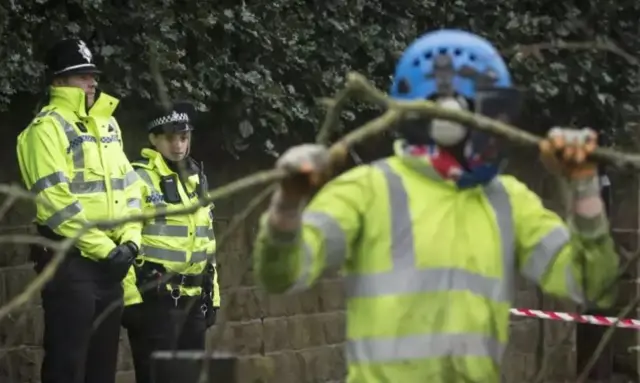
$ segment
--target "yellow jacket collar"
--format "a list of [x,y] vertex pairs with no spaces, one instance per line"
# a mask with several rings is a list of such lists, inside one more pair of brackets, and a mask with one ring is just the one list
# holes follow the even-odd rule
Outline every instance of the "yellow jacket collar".
[[[154,149],[150,148],[143,148],[141,152],[141,156],[149,160],[148,168],[153,169],[157,169],[158,173],[162,175],[178,174],[169,167],[161,153]],[[198,183],[200,178],[198,174],[192,174],[187,177],[187,181],[193,188]]]
[[169,174],[174,172],[169,168],[162,155],[158,151],[151,148],[143,148],[141,152],[141,157],[149,159],[150,165],[155,168],[159,170],[163,174]]
[[[87,117],[86,102],[86,97],[85,93],[82,89],[75,87],[66,87],[52,86],[49,91],[50,93],[50,103],[55,106],[64,109],[72,111],[81,117]],[[103,92],[98,92],[97,95],[98,96],[89,112],[89,115],[108,118],[112,116],[119,103],[118,99]]]
[[98,97],[95,101],[93,106],[89,109],[89,115],[94,116],[106,118],[112,117],[112,116],[116,109],[119,104],[119,100],[116,98],[104,92],[99,92],[101,93],[97,93]]

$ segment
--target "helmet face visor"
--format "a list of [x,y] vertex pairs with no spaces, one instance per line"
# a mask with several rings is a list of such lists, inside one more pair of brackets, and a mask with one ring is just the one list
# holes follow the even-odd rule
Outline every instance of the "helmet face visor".
[[474,108],[476,112],[490,118],[499,120],[505,123],[512,124],[516,122],[520,115],[522,109],[523,97],[522,92],[515,88],[489,87],[478,88],[474,102]]

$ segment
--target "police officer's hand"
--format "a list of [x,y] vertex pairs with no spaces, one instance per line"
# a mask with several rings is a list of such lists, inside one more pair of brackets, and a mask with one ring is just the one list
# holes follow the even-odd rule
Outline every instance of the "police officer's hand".
[[549,132],[547,137],[539,143],[539,147],[541,154],[540,158],[547,170],[554,174],[563,176],[573,180],[584,179],[592,177],[597,174],[597,164],[587,160],[587,156],[597,147],[597,134],[593,129],[585,128],[579,130],[554,127]]
[[312,144],[303,144],[289,149],[277,160],[276,167],[297,174],[282,181],[280,191],[282,198],[286,200],[298,201],[306,198],[312,193],[313,189],[321,185],[328,178],[330,171],[330,155],[328,149],[322,145]]
[[139,249],[137,245],[131,241],[127,241],[115,247],[107,256],[106,261],[108,265],[110,273],[114,279],[121,281],[125,278],[129,269],[137,257]]

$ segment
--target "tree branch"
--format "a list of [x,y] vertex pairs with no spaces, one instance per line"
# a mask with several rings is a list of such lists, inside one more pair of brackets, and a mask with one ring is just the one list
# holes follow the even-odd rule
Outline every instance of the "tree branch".
[[640,60],[635,56],[627,52],[621,48],[612,40],[607,38],[591,41],[568,41],[560,40],[549,42],[523,45],[519,44],[501,52],[506,55],[521,55],[525,57],[529,56],[533,56],[542,60],[542,51],[549,50],[589,51],[606,51],[622,57],[631,65],[640,65]]

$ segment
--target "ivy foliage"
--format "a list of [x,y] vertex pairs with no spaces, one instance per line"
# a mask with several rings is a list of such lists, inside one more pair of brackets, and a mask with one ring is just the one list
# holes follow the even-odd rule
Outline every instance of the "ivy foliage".
[[[0,2],[0,108],[5,108],[20,94],[35,94],[43,88],[41,60],[47,48],[61,37],[80,36],[89,44],[105,74],[101,81],[106,90],[124,99],[122,103],[144,108],[156,98],[156,86],[149,72],[149,46],[153,43],[159,53],[157,58],[172,97],[193,99],[218,133],[221,144],[229,152],[280,150],[289,144],[313,139],[323,111],[316,102],[317,97],[330,95],[343,84],[344,75],[352,69],[364,73],[383,89],[387,90],[395,61],[406,45],[427,30],[445,27],[463,28],[487,37],[500,48],[513,71],[516,82],[527,92],[527,115],[532,129],[551,124],[587,124],[603,128],[623,142],[628,135],[620,116],[633,116],[637,112],[638,66],[632,60],[603,49],[547,49],[562,40],[603,44],[613,42],[618,48],[630,53],[640,51],[640,33],[637,24],[640,14],[640,4],[633,1],[598,0],[554,2],[547,0],[466,1],[460,0],[410,0],[401,2],[386,0],[325,0],[221,1],[189,0],[35,0]],[[359,106],[343,116],[348,126],[367,107]]]

